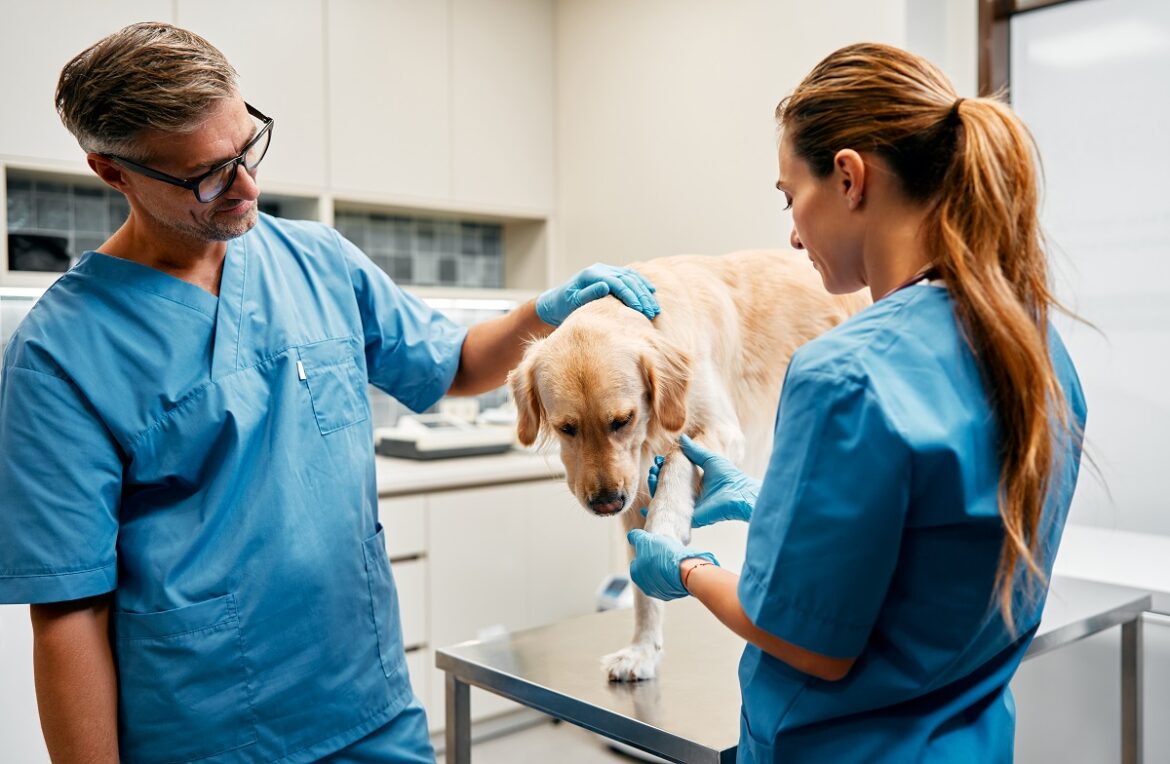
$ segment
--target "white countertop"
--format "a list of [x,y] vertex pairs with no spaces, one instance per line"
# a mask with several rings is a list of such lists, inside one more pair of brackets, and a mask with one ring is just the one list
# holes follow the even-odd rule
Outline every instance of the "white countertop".
[[1170,613],[1170,536],[1083,525],[1068,525],[1065,529],[1053,571],[1054,575],[1062,575],[1144,589],[1153,593],[1155,610]]
[[539,453],[517,448],[501,454],[431,460],[414,460],[376,456],[377,488],[379,496],[392,496],[525,481],[562,479],[565,471],[558,452]]

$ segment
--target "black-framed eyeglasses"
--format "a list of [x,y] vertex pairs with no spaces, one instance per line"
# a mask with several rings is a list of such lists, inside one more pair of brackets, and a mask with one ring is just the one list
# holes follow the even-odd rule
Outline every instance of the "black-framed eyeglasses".
[[101,154],[136,173],[192,191],[199,203],[210,203],[225,194],[233,185],[240,165],[253,174],[269,148],[274,119],[266,116],[245,102],[248,113],[263,123],[257,133],[238,156],[217,165],[201,175],[190,179],[182,179],[162,172],[122,157],[111,154]]

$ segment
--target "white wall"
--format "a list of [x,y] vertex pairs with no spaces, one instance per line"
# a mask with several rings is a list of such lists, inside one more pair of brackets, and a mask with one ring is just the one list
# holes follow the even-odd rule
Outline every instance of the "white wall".
[[905,46],[932,57],[967,95],[975,90],[975,0],[834,0],[812,3],[789,0],[737,0],[715,3],[704,0],[560,0],[557,21],[557,169],[559,238],[556,276],[564,276],[595,261],[625,262],[680,253],[716,254],[741,248],[787,246],[790,223],[777,190],[775,106],[821,58],[846,43],[870,40]]
[[1087,0],[1020,16],[1012,24],[1012,102],[1031,127],[1045,163],[1044,225],[1054,252],[1059,297],[1092,326],[1066,320],[1060,325],[1084,383],[1089,409],[1085,442],[1101,472],[1085,471],[1072,507],[1073,522],[1170,536],[1170,519],[1163,476],[1170,456],[1170,401],[1164,391],[1170,370],[1170,223],[1164,186],[1170,170],[1170,155],[1163,149],[1170,112],[1166,79],[1170,72],[1170,5],[1161,0]]

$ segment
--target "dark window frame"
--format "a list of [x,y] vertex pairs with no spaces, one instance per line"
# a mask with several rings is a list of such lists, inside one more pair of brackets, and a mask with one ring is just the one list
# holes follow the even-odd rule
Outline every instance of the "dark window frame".
[[978,95],[987,97],[1002,90],[1010,100],[1010,20],[1014,16],[1079,0],[979,0],[978,11],[979,54],[978,67]]

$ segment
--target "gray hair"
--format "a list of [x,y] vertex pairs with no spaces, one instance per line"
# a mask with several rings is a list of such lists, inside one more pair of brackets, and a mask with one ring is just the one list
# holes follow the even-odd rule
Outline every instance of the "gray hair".
[[237,73],[221,52],[203,38],[191,32],[160,22],[136,23],[106,37],[77,55],[62,69],[55,96],[56,108],[63,122],[85,151],[120,155],[140,160],[149,160],[134,143],[146,131],[185,133],[194,130],[208,117],[208,109],[217,102],[237,95]]

